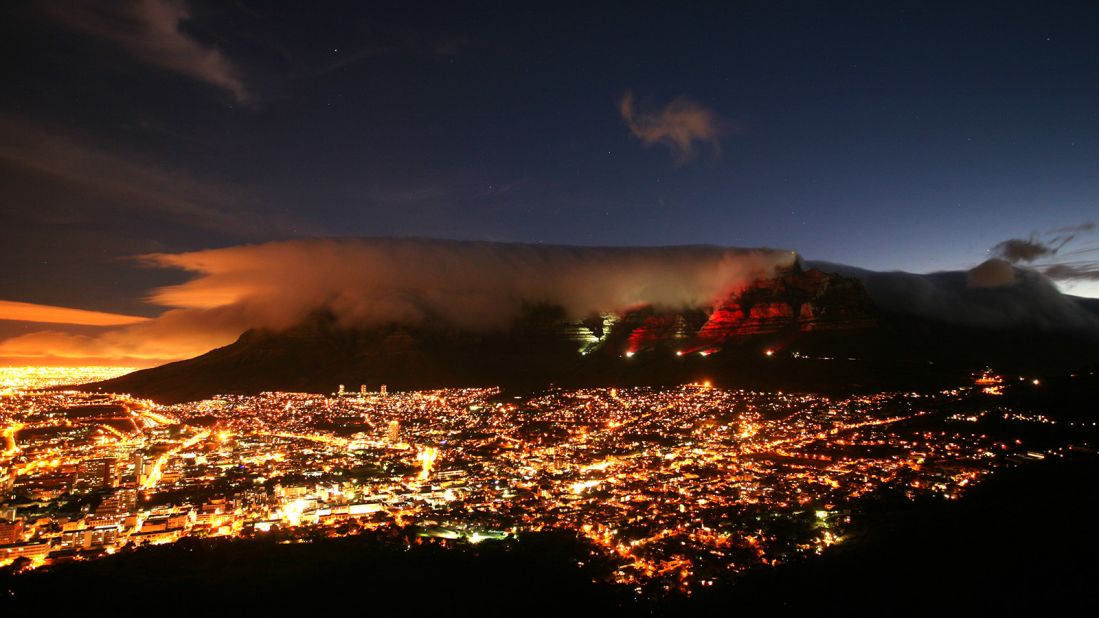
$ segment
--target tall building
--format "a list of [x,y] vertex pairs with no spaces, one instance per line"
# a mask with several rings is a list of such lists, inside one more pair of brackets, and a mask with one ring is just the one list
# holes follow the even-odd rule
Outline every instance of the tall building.
[[106,518],[127,515],[135,511],[137,502],[137,491],[133,489],[120,489],[110,496],[101,501],[95,512],[95,516]]
[[22,542],[23,524],[22,519],[10,522],[0,521],[0,545],[6,545]]
[[345,394],[345,386],[344,384],[340,384],[338,388],[338,395],[340,396],[344,396]]
[[384,396],[385,395],[387,394],[387,388],[385,384],[380,385],[380,394]]
[[145,463],[144,454],[139,451],[133,454],[134,480],[140,486],[145,480]]
[[388,429],[387,436],[389,442],[394,443],[398,442],[399,438],[399,420],[391,420],[388,425]]
[[367,388],[366,384],[362,384],[360,387],[360,396],[361,396],[365,397],[367,393]]
[[112,458],[105,458],[84,461],[79,464],[73,485],[76,490],[91,490],[112,487],[116,482],[114,476],[116,460]]

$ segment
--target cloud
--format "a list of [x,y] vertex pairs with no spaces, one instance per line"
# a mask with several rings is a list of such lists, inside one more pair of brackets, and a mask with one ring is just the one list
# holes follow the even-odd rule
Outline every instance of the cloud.
[[1084,223],[1032,234],[1027,238],[1012,238],[996,244],[989,252],[994,256],[969,270],[915,274],[900,272],[874,272],[837,264],[819,263],[821,268],[860,278],[877,305],[885,310],[966,326],[997,329],[1026,329],[1073,332],[1099,339],[1099,316],[1074,297],[1062,293],[1056,283],[1099,280],[1099,261],[1093,258],[1098,250],[1093,246],[1079,244],[1080,236],[1096,230],[1095,222]]
[[1018,329],[1057,332],[1071,332],[1094,339],[1099,339],[1099,317],[1075,298],[1062,293],[1050,279],[1037,271],[1015,267],[1005,261],[994,258],[969,271],[948,271],[923,274],[900,272],[877,272],[844,265],[822,262],[809,262],[810,266],[860,279],[874,302],[880,309],[902,315],[912,315],[950,324],[987,329],[1012,330]]
[[1099,262],[1087,262],[1079,265],[1069,264],[1055,264],[1044,268],[1043,273],[1048,277],[1054,280],[1063,281],[1078,281],[1082,280],[1091,281],[1099,281]]
[[1079,224],[1055,229],[1051,233],[1060,234],[1069,234],[1074,235],[1081,232],[1089,232],[1094,231],[1097,227],[1097,223],[1090,221]]
[[152,265],[181,269],[198,275],[191,281],[157,290],[150,299],[160,305],[188,309],[238,308],[262,326],[291,325],[318,308],[328,309],[349,324],[369,325],[393,321],[412,323],[436,322],[464,329],[507,329],[524,305],[548,303],[560,306],[577,319],[597,312],[618,311],[644,304],[672,307],[703,306],[781,265],[790,265],[796,257],[789,251],[731,249],[706,246],[651,248],[607,248],[405,239],[314,239],[278,242],[176,254],[156,254],[144,257]]
[[66,329],[54,329],[29,333],[0,341],[0,358],[19,359],[25,363],[35,363],[34,359],[47,359],[51,362],[61,359],[88,359],[100,364],[147,365],[199,355],[213,348],[231,342],[241,331],[238,325],[243,322],[229,311],[178,311],[172,310],[152,319],[132,325],[91,334],[70,332]]
[[1010,239],[997,244],[993,247],[992,252],[1002,257],[1008,262],[1012,263],[1025,262],[1032,262],[1040,258],[1056,255],[1057,248],[1045,244],[1032,237],[1028,240],[1022,239]]
[[1090,221],[1079,224],[1055,229],[1043,234],[1032,233],[1028,239],[1012,238],[999,243],[992,248],[991,253],[1013,264],[1026,263],[1054,280],[1069,283],[1099,280],[1099,248],[1094,242],[1081,245],[1076,241],[1081,235],[1093,232],[1096,228],[1096,223]]
[[238,68],[215,47],[205,46],[181,29],[181,25],[190,20],[190,7],[182,0],[145,0],[110,2],[81,1],[52,4],[50,12],[64,25],[109,42],[125,50],[140,62],[176,73],[217,87],[228,93],[239,103],[249,102],[249,94],[241,78]]
[[720,155],[720,137],[730,132],[730,123],[702,105],[683,97],[676,98],[662,108],[636,104],[632,92],[626,91],[619,103],[620,114],[634,136],[646,145],[659,144],[668,148],[678,163],[682,164],[694,158],[699,144],[708,144],[716,157]]
[[1010,262],[1000,259],[990,259],[975,267],[967,272],[967,283],[970,288],[997,287],[1016,284],[1018,280],[1015,269]]
[[0,320],[10,320],[28,322],[98,326],[113,326],[140,323],[148,319],[143,317],[119,314],[21,302],[0,300]]
[[1079,237],[1096,229],[1094,222],[1085,223],[1031,234],[1029,238],[1014,238],[996,244],[990,252],[995,256],[967,271],[948,271],[923,274],[900,272],[875,272],[843,265],[820,262],[812,263],[821,269],[859,278],[877,306],[886,311],[970,327],[1007,330],[1022,329],[1045,331],[1070,332],[1099,340],[1099,316],[1076,298],[1062,293],[1056,283],[1099,279],[1099,262],[1092,258],[1096,252],[1095,247],[1079,246]]
[[[161,167],[152,162],[104,148],[89,141],[53,130],[26,117],[0,112],[0,165],[25,173],[30,172],[48,180],[52,189],[59,185],[66,189],[67,201],[79,204],[78,213],[85,216],[88,210],[99,207],[125,211],[140,218],[156,218],[192,228],[207,230],[241,238],[286,233],[291,227],[289,222],[256,215],[241,207],[249,200],[243,193],[233,188],[205,181]],[[40,203],[37,210],[25,209],[27,217],[42,216]],[[41,202],[46,197],[38,195],[34,198]]]
[[[249,328],[283,329],[299,323],[318,311],[327,312],[346,327],[365,327],[398,323],[429,328],[492,332],[506,331],[528,306],[558,305],[573,319],[649,305],[670,309],[709,308],[738,289],[799,259],[793,251],[749,250],[707,246],[628,248],[579,247],[405,239],[306,239],[179,253],[149,254],[140,259],[151,267],[185,271],[193,276],[187,282],[151,290],[149,301],[166,309],[159,317],[137,323],[78,332],[55,328],[0,340],[0,357],[27,359],[113,359],[116,363],[144,365],[194,356],[229,343]],[[927,274],[879,273],[824,262],[808,265],[860,278],[877,306],[886,311],[978,328],[1068,331],[1099,338],[1099,317],[1072,297],[1064,295],[1044,274],[996,259],[970,270]]]
[[674,308],[708,306],[747,283],[793,263],[797,255],[789,251],[736,249],[708,246],[641,248],[601,248],[426,240],[364,239],[313,239],[276,242],[183,253],[146,255],[142,260],[150,266],[184,270],[195,275],[189,282],[154,290],[149,301],[168,308],[164,314],[146,322],[91,335],[73,335],[55,331],[24,335],[0,342],[0,356],[83,356],[170,360],[192,356],[230,342],[247,328],[288,328],[320,310],[331,312],[343,325],[367,327],[391,322],[487,332],[507,330],[527,305],[559,305],[574,319],[646,305]]

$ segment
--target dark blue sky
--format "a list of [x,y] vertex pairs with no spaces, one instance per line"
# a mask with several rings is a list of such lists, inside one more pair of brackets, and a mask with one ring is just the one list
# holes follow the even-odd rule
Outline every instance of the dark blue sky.
[[[792,248],[809,258],[917,272],[972,267],[999,241],[1096,219],[1099,192],[1099,3],[796,2],[566,5],[422,3],[350,3],[345,10],[302,3],[149,1],[144,3],[26,3],[5,5],[0,25],[5,87],[0,92],[0,239],[4,261],[0,298],[144,314],[140,299],[151,285],[180,280],[180,275],[138,268],[124,257],[310,235],[417,236],[594,245],[709,244]],[[694,155],[685,158],[663,143],[645,143],[623,118],[619,103],[631,91],[638,112],[657,114],[676,99],[715,123],[716,135],[688,142]]]

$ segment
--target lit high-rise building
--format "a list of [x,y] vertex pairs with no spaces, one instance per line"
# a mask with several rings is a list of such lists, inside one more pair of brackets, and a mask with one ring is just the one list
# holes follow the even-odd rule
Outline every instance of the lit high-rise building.
[[130,514],[136,509],[137,501],[137,491],[134,489],[120,489],[112,495],[105,498],[96,509],[95,513],[97,517],[112,517]]
[[23,524],[22,520],[10,521],[12,522],[0,521],[0,545],[14,544],[22,541],[23,528]]
[[387,394],[387,388],[385,384],[380,385],[380,394],[384,396],[385,395]]
[[367,393],[367,388],[366,384],[362,384],[360,388],[360,396],[361,396],[365,397]]
[[74,489],[81,490],[91,490],[111,487],[115,484],[114,471],[116,460],[112,458],[104,458],[84,461],[79,464],[74,482]]
[[140,486],[145,480],[145,465],[144,454],[139,451],[133,454],[134,478],[136,483]]
[[345,394],[345,386],[344,384],[340,384],[338,388],[338,395],[340,396],[344,396]]

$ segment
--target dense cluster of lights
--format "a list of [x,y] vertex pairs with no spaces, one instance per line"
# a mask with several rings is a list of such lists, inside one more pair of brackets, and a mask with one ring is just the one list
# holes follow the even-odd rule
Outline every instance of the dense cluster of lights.
[[[5,427],[0,467],[0,564],[28,557],[33,565],[106,554],[141,545],[172,542],[184,537],[261,535],[271,533],[336,536],[393,525],[425,536],[473,542],[548,529],[571,530],[616,564],[613,580],[641,591],[689,590],[749,569],[819,552],[847,538],[866,497],[888,489],[909,497],[955,498],[1011,457],[1035,457],[1043,454],[945,421],[980,421],[988,412],[953,412],[951,403],[988,385],[978,384],[935,393],[880,393],[836,399],[818,395],[721,390],[702,383],[667,389],[558,389],[515,397],[494,388],[388,393],[226,395],[195,403],[165,406],[123,395],[14,389],[0,398],[0,426]],[[998,418],[1031,422],[1037,418],[1005,411]]]
[[132,368],[104,366],[71,367],[21,366],[17,367],[0,367],[0,396],[22,391],[43,389],[61,385],[82,384],[110,379],[132,372]]

